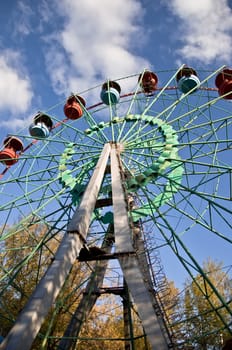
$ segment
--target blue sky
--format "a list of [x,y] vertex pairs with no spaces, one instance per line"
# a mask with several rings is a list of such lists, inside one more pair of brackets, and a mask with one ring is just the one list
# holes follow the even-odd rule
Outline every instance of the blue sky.
[[232,58],[232,2],[225,0],[190,0],[186,2],[181,0],[117,0],[113,2],[105,0],[36,0],[9,0],[0,3],[0,124],[2,137],[8,132],[16,131],[28,123],[38,110],[45,110],[68,96],[71,91],[81,91],[97,84],[108,78],[116,78],[141,71],[144,67],[158,70],[175,68],[184,63],[198,67],[218,68],[222,64],[230,65]]

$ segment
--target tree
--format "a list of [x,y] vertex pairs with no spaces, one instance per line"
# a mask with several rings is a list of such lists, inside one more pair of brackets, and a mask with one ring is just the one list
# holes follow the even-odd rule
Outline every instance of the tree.
[[[5,336],[13,325],[17,316],[22,309],[41,278],[51,263],[62,236],[62,232],[55,232],[49,226],[31,220],[31,223],[22,221],[6,229],[2,238],[2,249],[0,255],[0,313],[1,335]],[[39,335],[33,343],[33,349],[54,349],[57,341],[63,334],[65,324],[69,323],[70,314],[78,302],[79,296],[74,292],[80,284],[84,286],[85,277],[87,266],[82,266],[77,262],[73,267],[63,289],[60,294],[54,306],[50,311],[40,331]],[[55,339],[47,337],[55,334]],[[49,335],[47,331],[49,328]]]
[[3,335],[6,334],[14,321],[17,315],[23,307],[26,301],[43,274],[45,266],[48,266],[53,250],[52,244],[48,243],[43,255],[40,254],[38,249],[36,249],[42,242],[48,228],[44,225],[38,224],[32,224],[29,229],[25,229],[24,225],[19,223],[8,229],[4,234],[4,239],[1,244],[4,249],[1,250],[0,257],[0,285],[1,295],[0,316]]
[[231,299],[232,295],[232,289],[228,274],[222,270],[222,263],[216,262],[209,259],[203,264],[204,274],[198,274],[191,283],[187,282],[186,285],[184,304],[185,322],[182,324],[186,339],[193,345],[195,349],[207,350],[208,349],[220,349],[222,338],[227,338],[231,331],[228,325],[230,324],[232,311],[231,309],[232,303]]

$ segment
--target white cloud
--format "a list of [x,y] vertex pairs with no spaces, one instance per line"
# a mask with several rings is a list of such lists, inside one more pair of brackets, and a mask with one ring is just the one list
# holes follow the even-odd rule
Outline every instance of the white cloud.
[[19,1],[17,4],[13,18],[14,18],[14,33],[15,35],[19,34],[21,36],[26,36],[30,34],[33,28],[31,23],[31,19],[33,15],[33,12],[31,6],[24,1]]
[[67,59],[65,55],[60,49],[55,46],[57,45],[52,45],[46,52],[45,58],[51,80],[51,83],[55,92],[58,94],[61,94],[69,90],[69,85],[68,81],[72,75],[72,69],[70,72],[69,67],[67,63]]
[[210,63],[216,60],[226,63],[229,63],[232,59],[232,11],[229,6],[227,0],[192,0],[188,1],[178,0],[169,0],[167,3],[172,11],[180,20],[182,24],[177,24],[176,30],[179,36],[178,38],[183,44],[182,48],[178,51],[179,55],[183,58],[196,60],[206,64]]
[[133,73],[136,73],[150,66],[149,62],[143,58],[133,53],[133,51],[138,45],[142,45],[142,26],[140,22],[143,12],[140,2],[136,0],[119,0],[115,1],[103,0],[58,0],[57,5],[59,13],[63,15],[65,24],[64,29],[56,35],[56,40],[52,39],[53,43],[48,50],[46,54],[48,69],[56,92],[67,94],[67,90],[74,91],[86,89],[103,81],[101,79],[113,79]]
[[39,16],[38,16],[41,22],[46,23],[53,19],[54,21],[53,13],[50,11],[49,4],[47,1],[48,0],[40,0],[38,3],[38,10]]
[[49,2],[46,0],[40,0],[37,4],[32,4],[32,0],[19,0],[16,5],[13,9],[12,14],[9,21],[12,29],[13,37],[22,42],[25,38],[30,36],[32,34],[36,35],[37,34],[43,32],[44,28],[44,24],[54,21],[53,11],[51,11],[50,5],[52,4],[52,0]]
[[33,95],[29,78],[22,72],[22,66],[20,66],[20,59],[18,54],[10,50],[6,50],[1,53],[0,58],[0,110],[4,111],[8,111],[14,115],[17,115],[24,112],[29,108]]
[[15,132],[20,133],[21,130],[28,130],[29,127],[32,122],[33,118],[34,115],[30,115],[25,117],[17,118],[19,117],[12,117],[10,118],[10,122],[9,124],[9,120],[1,120],[0,125],[0,126],[5,128],[8,130]]

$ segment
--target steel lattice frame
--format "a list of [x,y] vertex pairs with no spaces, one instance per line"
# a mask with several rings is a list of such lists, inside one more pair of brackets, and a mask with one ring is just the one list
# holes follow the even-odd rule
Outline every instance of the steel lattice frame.
[[[44,223],[47,229],[45,234],[33,243],[30,251],[22,242],[21,250],[26,252],[25,257],[7,270],[1,269],[2,288],[0,296],[4,296],[7,289],[21,290],[16,278],[25,265],[36,255],[48,250],[49,243],[59,235],[63,235],[80,201],[97,163],[103,148],[106,143],[119,145],[124,187],[127,194],[135,199],[137,205],[128,209],[128,216],[132,223],[142,223],[145,228],[149,226],[149,239],[148,250],[150,254],[158,248],[166,254],[168,250],[173,253],[170,264],[175,261],[182,274],[184,270],[197,283],[195,276],[199,273],[212,288],[218,300],[217,305],[211,305],[212,309],[220,317],[222,327],[214,332],[226,329],[230,332],[231,300],[226,300],[203,270],[196,251],[194,236],[197,232],[201,243],[201,235],[207,238],[208,244],[219,244],[229,251],[232,242],[231,233],[231,203],[232,193],[231,160],[231,102],[223,99],[214,87],[214,78],[221,69],[210,72],[200,72],[201,84],[198,90],[193,93],[181,94],[177,89],[175,79],[177,71],[168,71],[156,72],[163,84],[153,94],[147,95],[141,92],[140,87],[137,83],[138,75],[118,79],[125,92],[128,82],[136,87],[131,92],[122,94],[120,101],[117,105],[104,106],[101,102],[86,108],[82,118],[75,121],[61,120],[62,103],[45,112],[56,122],[49,137],[44,140],[35,140],[28,136],[27,130],[21,130],[18,135],[24,143],[24,150],[16,164],[8,168],[2,167],[0,191],[1,201],[1,255],[6,254],[4,241],[13,236],[17,240],[23,230],[28,231],[37,223]],[[101,245],[113,217],[111,194],[111,172],[105,174],[98,199],[108,199],[107,206],[100,206],[94,209],[92,220],[87,238],[88,245]],[[91,90],[78,93],[88,99],[88,95],[100,90],[99,86]],[[42,273],[43,265],[38,264],[38,281]],[[219,312],[222,307],[226,312],[226,317]],[[205,257],[210,256],[210,246]],[[3,306],[7,314],[7,305]]]

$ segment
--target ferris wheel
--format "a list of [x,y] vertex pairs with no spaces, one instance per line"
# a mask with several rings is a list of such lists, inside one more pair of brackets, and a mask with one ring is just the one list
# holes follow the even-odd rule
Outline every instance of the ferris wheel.
[[[224,252],[231,250],[232,178],[231,168],[232,124],[231,104],[232,96],[232,70],[225,67],[212,71],[198,71],[185,65],[176,70],[152,72],[147,70],[131,76],[107,81],[89,90],[71,94],[65,101],[46,111],[38,112],[28,129],[6,136],[0,154],[0,196],[1,260],[6,264],[1,267],[0,298],[5,298],[8,293],[24,296],[27,301],[18,318],[14,319],[10,305],[2,302],[0,318],[7,318],[12,328],[1,345],[0,349],[30,349],[50,309],[55,307],[55,300],[65,289],[70,271],[77,261],[88,267],[85,278],[74,291],[80,296],[76,311],[88,318],[100,294],[103,302],[105,294],[114,294],[134,305],[140,321],[143,334],[153,349],[183,349],[191,339],[176,340],[174,318],[166,317],[160,299],[157,268],[160,254],[165,271],[173,264],[176,273],[185,273],[196,283],[195,274],[201,275],[214,291],[217,301],[217,306],[211,303],[211,311],[216,312],[220,320],[220,329],[214,328],[218,334],[224,329],[232,333],[230,322],[232,308],[204,271],[197,251],[204,249],[206,258],[216,246]],[[83,322],[77,322],[69,314],[70,324],[76,324],[75,333],[70,327],[65,330],[66,337],[59,334],[59,349],[70,349],[73,344],[81,343],[80,333]],[[33,284],[34,290],[24,291],[18,276],[31,264],[38,274]],[[124,330],[125,339],[120,341],[132,350],[135,340],[131,334],[132,320]],[[38,227],[44,230],[42,235],[31,232]],[[88,96],[95,97],[95,103],[88,104]],[[9,251],[14,259],[7,265]],[[43,257],[45,253],[50,262],[45,264]],[[31,238],[25,242],[24,235]]]

